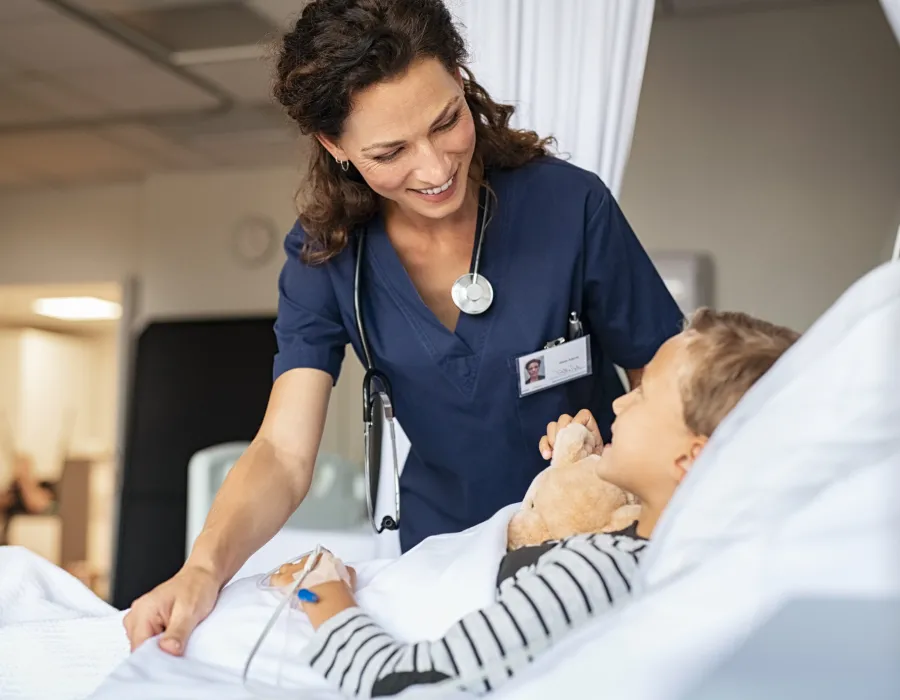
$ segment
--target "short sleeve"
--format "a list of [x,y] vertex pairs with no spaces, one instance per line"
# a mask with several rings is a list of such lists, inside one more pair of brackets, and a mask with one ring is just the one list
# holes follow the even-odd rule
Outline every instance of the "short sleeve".
[[646,365],[664,342],[682,330],[684,317],[648,255],[636,236],[612,194],[602,182],[588,199],[588,220],[585,243],[585,268],[584,273],[586,314],[592,334],[602,345],[603,350],[612,362],[625,369],[637,369]]
[[298,222],[286,237],[284,246],[286,259],[279,277],[278,315],[274,327],[278,348],[274,361],[273,379],[294,368],[311,368],[326,371],[333,377],[333,383],[337,382],[349,337],[342,321],[331,277],[326,265],[308,265],[300,260],[300,251],[305,235]]

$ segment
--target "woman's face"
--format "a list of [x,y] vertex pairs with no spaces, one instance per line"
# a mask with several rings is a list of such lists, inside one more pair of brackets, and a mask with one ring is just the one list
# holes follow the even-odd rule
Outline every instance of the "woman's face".
[[338,143],[322,142],[338,160],[350,160],[378,195],[395,202],[406,211],[431,219],[443,218],[459,210],[465,198],[467,179],[475,147],[475,129],[472,116],[465,101],[461,80],[447,71],[438,60],[428,59],[415,63],[406,74],[395,80],[375,85],[357,95]]

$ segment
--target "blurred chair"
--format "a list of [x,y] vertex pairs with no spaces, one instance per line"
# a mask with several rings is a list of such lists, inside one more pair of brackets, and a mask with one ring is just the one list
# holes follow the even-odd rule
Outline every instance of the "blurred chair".
[[[353,561],[372,559],[378,555],[378,542],[367,518],[365,499],[365,486],[360,466],[338,455],[323,453],[318,456],[310,491],[300,506],[290,517],[282,530],[247,561],[236,577],[263,572],[321,543],[342,559]],[[188,481],[186,549],[188,554],[202,529],[215,496],[233,465],[249,446],[248,442],[230,442],[209,447],[196,453],[188,464]]]

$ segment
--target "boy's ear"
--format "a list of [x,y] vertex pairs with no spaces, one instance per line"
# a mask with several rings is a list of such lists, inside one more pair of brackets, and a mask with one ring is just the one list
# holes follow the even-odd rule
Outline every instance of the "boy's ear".
[[691,440],[689,447],[686,453],[677,458],[675,463],[676,471],[676,480],[680,483],[699,457],[708,442],[708,438],[704,436],[694,436]]

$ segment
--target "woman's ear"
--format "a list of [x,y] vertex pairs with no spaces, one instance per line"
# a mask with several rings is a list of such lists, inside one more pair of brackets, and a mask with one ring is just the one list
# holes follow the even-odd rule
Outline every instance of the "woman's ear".
[[344,151],[334,142],[326,136],[320,134],[316,134],[316,138],[321,144],[336,161],[340,162],[347,161],[348,159]]
[[680,483],[699,457],[708,442],[708,438],[704,436],[693,436],[686,452],[677,458],[675,462],[676,474],[676,481]]

